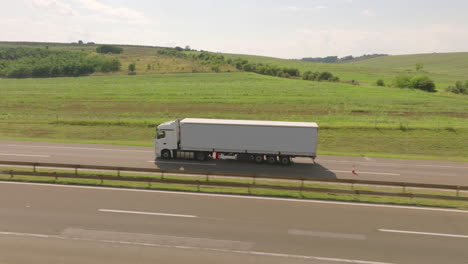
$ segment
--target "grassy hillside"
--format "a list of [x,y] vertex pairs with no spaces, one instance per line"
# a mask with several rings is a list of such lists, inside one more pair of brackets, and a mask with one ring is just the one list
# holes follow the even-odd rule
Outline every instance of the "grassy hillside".
[[[193,60],[185,58],[181,58],[159,55],[158,50],[162,49],[160,47],[121,45],[115,45],[124,48],[124,54],[119,54],[105,55],[106,57],[117,58],[122,62],[122,68],[119,72],[103,73],[94,73],[93,76],[103,76],[128,75],[128,65],[131,63],[136,63],[136,71],[138,75],[155,74],[180,73],[204,73],[213,72],[211,66],[202,64],[200,61]],[[79,44],[51,43],[21,42],[0,42],[0,47],[12,47],[47,48],[51,50],[81,50],[93,53],[99,45],[93,44],[87,44],[77,45]],[[234,72],[238,71],[235,67],[225,64],[227,65],[221,65],[220,70],[224,72]]]
[[[400,56],[388,56],[365,60],[347,64],[338,64],[318,63],[295,60],[288,60],[269,57],[229,54],[228,57],[233,58],[241,57],[253,62],[260,63],[267,63],[287,67],[294,67],[299,69],[303,72],[308,71],[329,71],[338,76],[345,81],[356,80],[363,84],[373,84],[379,79],[383,79],[386,83],[390,83],[398,74],[406,74],[415,75],[419,74],[426,75],[435,81],[438,89],[442,90],[449,85],[453,85],[455,81],[468,79],[468,53],[441,53],[437,54],[427,54]],[[424,66],[423,71],[417,72],[414,65],[421,62]]]
[[396,69],[403,72],[414,72],[416,63],[422,63],[423,65],[422,73],[425,74],[437,76],[435,79],[441,83],[449,84],[453,84],[455,80],[468,80],[468,52],[464,53],[437,53],[427,54],[405,55],[381,57],[352,63],[351,65],[385,69]]
[[434,94],[413,90],[350,85],[337,83],[323,83],[264,76],[251,73],[212,73],[208,74],[194,74],[123,76],[104,76],[69,78],[29,79],[0,79],[2,102],[0,106],[0,138],[20,138],[50,140],[123,143],[128,144],[151,145],[154,134],[154,125],[163,121],[184,117],[229,118],[248,119],[317,121],[321,127],[319,153],[345,153],[426,157],[437,157],[449,159],[468,159],[468,114],[468,103],[465,96]]
[[[448,86],[453,84],[458,80],[468,80],[468,52],[466,53],[443,53],[391,56],[381,57],[344,64],[332,64],[311,62],[250,55],[228,54],[221,54],[228,58],[243,58],[252,62],[276,65],[282,67],[292,67],[297,68],[302,72],[309,71],[329,71],[338,76],[344,81],[356,80],[363,84],[373,84],[379,79],[383,79],[388,85],[398,74],[408,74],[413,75],[420,74],[427,75],[436,82],[438,90],[442,90]],[[123,45],[117,45],[124,49],[124,53],[119,55],[107,55],[119,58],[122,62],[122,71],[114,73],[97,73],[93,75],[124,75],[128,74],[127,65],[136,61],[137,74],[192,73],[204,73],[213,72],[210,66],[192,59],[163,56],[157,53],[162,47]],[[0,42],[0,47],[33,47],[66,50],[83,50],[91,52],[95,51],[98,45],[79,44],[19,42]],[[234,72],[238,71],[234,66],[225,64],[220,67],[221,72]],[[424,67],[422,71],[417,72],[414,65],[418,63],[422,63]]]

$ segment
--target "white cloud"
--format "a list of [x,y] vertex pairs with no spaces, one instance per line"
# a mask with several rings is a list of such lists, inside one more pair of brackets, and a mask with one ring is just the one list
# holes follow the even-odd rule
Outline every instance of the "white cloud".
[[[129,23],[140,24],[151,24],[152,20],[146,17],[143,13],[123,7],[113,7],[109,5],[100,2],[96,0],[76,0],[86,9],[95,12],[101,15],[107,16],[113,18],[111,19],[125,20]],[[38,0],[41,1],[50,1],[48,0]]]
[[61,0],[32,0],[31,2],[34,7],[47,9],[47,10],[56,12],[63,15],[73,15],[75,16],[79,14],[69,5],[60,1]]

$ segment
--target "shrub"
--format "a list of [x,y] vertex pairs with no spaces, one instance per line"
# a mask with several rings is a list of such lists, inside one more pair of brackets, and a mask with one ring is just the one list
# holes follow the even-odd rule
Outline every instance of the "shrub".
[[425,76],[416,76],[410,79],[410,87],[413,88],[422,90],[430,92],[436,92],[435,85],[434,83],[429,77]]
[[130,63],[128,66],[128,70],[131,72],[135,72],[136,68],[136,63]]
[[411,86],[411,77],[410,77],[407,75],[397,75],[393,81],[393,85],[400,88],[410,88]]
[[217,65],[213,66],[212,67],[211,69],[213,69],[211,70],[217,73],[220,72],[220,67]]
[[326,72],[322,72],[317,76],[316,80],[320,81],[327,80],[331,80],[329,79],[333,78],[333,74],[329,72],[325,71]]
[[250,63],[245,64],[243,66],[243,70],[248,72],[255,71],[256,68],[254,64]]
[[118,54],[123,53],[123,49],[119,47],[110,45],[101,45],[96,48],[96,52],[98,53],[102,53],[106,54],[109,53]]
[[378,81],[377,79],[376,85],[379,86],[385,86],[385,84],[384,80],[380,79]]
[[462,81],[457,81],[455,84],[455,86],[450,86],[445,89],[448,92],[456,93],[457,94],[468,94],[468,81],[467,81],[464,83],[460,82]]

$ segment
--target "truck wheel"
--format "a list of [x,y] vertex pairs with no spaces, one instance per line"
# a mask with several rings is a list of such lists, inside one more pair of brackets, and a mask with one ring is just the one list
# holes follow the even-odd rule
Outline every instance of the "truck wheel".
[[257,164],[261,164],[264,160],[264,156],[262,155],[256,155],[254,156],[254,160]]
[[196,152],[195,155],[195,159],[199,161],[205,161],[207,158],[207,156],[205,152]]
[[163,159],[171,159],[172,155],[171,156],[171,151],[166,149],[162,151],[161,156]]
[[280,156],[280,162],[282,165],[286,165],[285,166],[290,164],[291,160],[289,156]]
[[267,163],[271,165],[274,165],[277,161],[277,157],[273,155],[268,155],[266,161],[267,159]]

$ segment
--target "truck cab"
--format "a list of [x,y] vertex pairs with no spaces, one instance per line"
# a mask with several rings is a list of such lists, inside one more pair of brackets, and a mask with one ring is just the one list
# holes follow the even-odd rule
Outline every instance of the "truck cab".
[[176,121],[171,121],[163,123],[158,126],[156,131],[155,144],[155,149],[156,157],[168,158],[172,158],[172,150],[176,150],[178,147],[178,134],[179,126],[178,124],[179,120],[174,120]]

